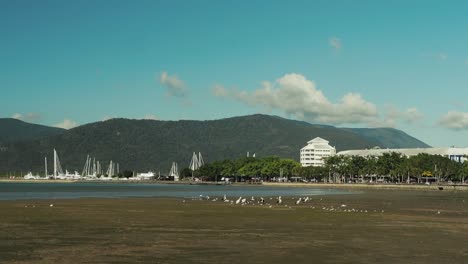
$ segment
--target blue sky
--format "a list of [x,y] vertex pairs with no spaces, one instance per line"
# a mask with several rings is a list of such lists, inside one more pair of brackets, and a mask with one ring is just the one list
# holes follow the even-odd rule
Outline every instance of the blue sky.
[[0,117],[16,117],[30,122],[69,128],[81,124],[117,117],[170,120],[189,119],[204,120],[258,113],[263,113],[344,127],[396,127],[434,146],[468,146],[468,21],[466,1],[163,1],[0,1],[0,82],[1,92]]

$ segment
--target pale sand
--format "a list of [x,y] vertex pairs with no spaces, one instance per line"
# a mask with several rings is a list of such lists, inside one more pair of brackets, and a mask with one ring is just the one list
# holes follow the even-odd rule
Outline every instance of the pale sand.
[[[349,189],[353,188],[366,189],[387,189],[410,190],[431,190],[431,191],[435,190],[439,191],[439,187],[443,187],[443,190],[468,191],[468,185],[438,185],[434,184],[430,185],[420,184],[362,184],[349,184],[315,183],[285,183],[267,182],[263,182],[262,185],[269,186],[296,187],[326,188],[340,188]],[[176,182],[164,181],[91,181],[69,180],[35,180],[13,179],[0,179],[0,183],[117,183],[121,184],[130,183],[134,184],[136,183],[149,184],[147,183],[164,184],[207,184],[207,182],[200,182],[196,183],[185,181]],[[231,183],[234,185],[251,185],[247,183]]]
[[263,185],[272,186],[298,187],[326,188],[343,188],[347,189],[352,188],[380,189],[388,189],[411,190],[439,190],[439,187],[441,187],[445,190],[468,191],[468,185],[438,185],[434,184],[430,185],[420,184],[374,184],[343,184],[321,183],[284,183],[264,182]]

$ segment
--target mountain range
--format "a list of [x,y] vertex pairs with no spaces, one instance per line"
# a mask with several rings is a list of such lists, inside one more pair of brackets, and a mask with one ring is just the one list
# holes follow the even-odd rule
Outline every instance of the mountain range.
[[201,152],[205,162],[242,157],[248,152],[258,157],[274,155],[299,160],[299,151],[311,138],[322,137],[338,150],[370,148],[377,146],[384,148],[400,148],[429,147],[427,144],[399,130],[390,128],[340,128],[332,126],[311,124],[306,122],[287,119],[276,116],[258,114],[252,115],[205,121],[182,120],[174,121],[115,119],[87,124],[68,130],[32,124],[9,118],[0,119],[0,173],[4,174],[10,171],[27,171],[42,172],[44,168],[44,157],[48,156],[48,167],[52,169],[52,152],[55,147],[59,155],[63,169],[81,171],[88,154],[105,164],[112,160],[119,163],[121,169],[144,171],[152,170],[167,174],[173,161],[178,162],[180,169],[188,166],[193,152]]

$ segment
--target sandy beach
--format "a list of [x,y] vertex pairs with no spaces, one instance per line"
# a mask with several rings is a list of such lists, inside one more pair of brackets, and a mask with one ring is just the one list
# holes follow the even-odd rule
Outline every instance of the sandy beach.
[[[263,182],[262,185],[267,186],[299,187],[322,188],[331,188],[354,189],[384,189],[407,190],[426,190],[441,191],[440,189],[447,191],[468,191],[468,185],[438,185],[434,184],[430,185],[420,184],[357,184],[345,184],[323,183],[287,183],[267,182]],[[100,183],[104,184],[108,183],[119,184],[124,184],[128,183],[135,184],[178,184],[224,184],[221,182],[217,183],[213,182],[197,182],[181,181],[177,182],[169,181],[157,181],[153,180],[137,181],[91,181],[69,180],[35,180],[13,179],[0,179],[0,183],[74,183]],[[252,185],[248,183],[231,183],[234,185]]]
[[406,190],[435,190],[440,191],[440,187],[445,190],[468,191],[468,185],[439,185],[431,184],[433,185],[415,184],[353,184],[341,184],[319,183],[284,183],[264,182],[263,185],[270,186],[280,186],[301,187],[324,188],[333,188],[356,189],[383,189]]

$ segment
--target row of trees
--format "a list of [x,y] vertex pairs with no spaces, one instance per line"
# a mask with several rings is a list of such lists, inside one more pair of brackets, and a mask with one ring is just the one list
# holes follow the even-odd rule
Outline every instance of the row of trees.
[[[386,153],[379,157],[344,156],[339,155],[326,158],[324,167],[301,167],[301,164],[291,159],[283,159],[276,157],[255,158],[251,157],[246,157],[235,160],[224,160],[206,164],[194,172],[193,176],[202,177],[206,180],[216,181],[223,177],[235,178],[236,181],[255,178],[268,181],[282,176],[287,177],[297,176],[309,180],[336,182],[363,182],[381,180],[392,182],[407,182],[411,180],[419,182],[430,179],[432,181],[464,181],[468,174],[468,162],[461,163],[439,155],[421,154],[409,157],[394,152]],[[193,172],[186,168],[181,173],[181,177],[191,177]]]
[[[282,176],[285,177],[290,177],[297,175],[297,171],[301,168],[301,164],[291,159],[282,159],[278,157],[252,158],[254,157],[245,157],[235,160],[228,160],[218,161],[204,165],[194,172],[194,176],[204,178],[204,180],[209,180],[213,181],[220,180],[220,177],[226,177],[233,178],[237,181],[255,178],[268,181],[273,178]],[[192,171],[186,168],[181,171],[181,177],[192,177]]]
[[380,180],[384,180],[390,182],[408,182],[412,180],[419,182],[423,180],[440,181],[464,181],[468,173],[468,162],[461,163],[439,155],[419,154],[415,156],[408,157],[399,153],[393,152],[391,153],[385,153],[378,158],[373,156],[366,157],[356,156],[344,156],[340,155],[327,158],[324,167],[306,167],[300,169],[299,175],[305,178],[337,182],[359,182]]
[[325,162],[327,169],[333,173],[335,181],[355,181],[359,180],[363,181],[367,179],[371,180],[380,177],[385,177],[385,180],[392,182],[405,182],[414,179],[421,183],[421,178],[436,180],[437,182],[442,181],[464,181],[465,176],[468,175],[468,162],[461,163],[439,155],[419,154],[415,156],[408,157],[399,153],[394,152],[390,153],[385,153],[379,157],[341,156],[335,156],[328,158]]

